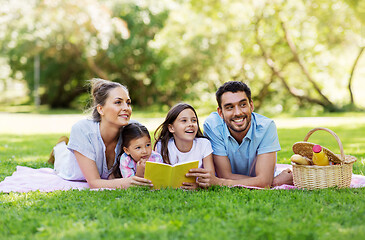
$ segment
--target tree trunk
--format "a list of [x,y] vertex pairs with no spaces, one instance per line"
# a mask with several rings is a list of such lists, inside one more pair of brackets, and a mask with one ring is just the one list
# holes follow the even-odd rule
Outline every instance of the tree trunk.
[[87,57],[87,62],[88,66],[92,72],[96,74],[99,77],[105,80],[109,80],[108,74],[98,67],[95,63],[94,59],[91,57]]
[[269,87],[274,80],[275,79],[274,76],[275,76],[274,73],[272,73],[269,80],[265,83],[264,84],[259,93],[256,97],[255,95],[255,100],[254,104],[256,109],[259,109],[262,105],[265,98],[266,97],[268,96],[270,92],[269,91]]
[[324,101],[325,105],[330,107],[331,108],[335,105],[323,94],[321,90],[312,77],[309,72],[302,60],[299,56],[298,51],[297,53],[296,47],[294,43],[291,38],[289,33],[284,22],[282,21],[281,20],[281,25],[284,32],[286,42],[288,45],[294,57],[294,59],[298,64],[302,70],[302,71],[307,78],[310,83],[311,81],[311,83],[316,91],[321,97]]
[[348,88],[350,96],[350,104],[354,106],[355,106],[355,104],[352,89],[352,83],[354,72],[357,66],[359,60],[365,48],[365,47],[361,47],[359,52],[353,64],[350,75],[348,81]]
[[278,68],[275,64],[275,60],[269,54],[264,47],[258,35],[258,27],[260,20],[261,19],[258,19],[255,25],[255,32],[257,44],[258,44],[262,52],[263,58],[264,56],[265,61],[271,70],[273,74],[279,78],[284,86],[291,95],[301,101],[305,101],[311,103],[317,104],[322,106],[327,109],[332,110],[333,110],[333,105],[328,103],[327,101],[322,101],[318,99],[312,98],[308,96],[302,95],[296,93],[296,90],[291,88],[279,69]]

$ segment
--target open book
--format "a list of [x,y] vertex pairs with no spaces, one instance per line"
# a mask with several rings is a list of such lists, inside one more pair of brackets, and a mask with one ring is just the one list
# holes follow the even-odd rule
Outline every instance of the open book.
[[174,166],[162,163],[155,162],[151,162],[147,161],[146,163],[145,172],[144,178],[151,180],[154,186],[152,187],[155,189],[159,189],[168,187],[177,188],[181,187],[183,182],[195,182],[195,177],[186,177],[185,175],[190,169],[194,168],[198,168],[199,161],[188,162],[175,164]]

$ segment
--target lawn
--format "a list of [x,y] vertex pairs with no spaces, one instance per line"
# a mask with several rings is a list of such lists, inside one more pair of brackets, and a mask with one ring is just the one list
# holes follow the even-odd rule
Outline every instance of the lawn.
[[[365,239],[365,189],[328,189],[311,191],[301,190],[251,190],[240,188],[212,187],[211,189],[192,192],[172,189],[153,191],[143,188],[135,188],[127,190],[84,191],[57,191],[50,193],[33,192],[27,193],[0,193],[0,239],[177,239]],[[14,172],[17,165],[29,166],[34,168],[51,167],[46,161],[53,144],[59,138],[58,134],[40,135],[8,135],[0,135],[0,181]],[[365,175],[365,124],[354,124],[350,120],[345,124],[331,125],[331,129],[337,133],[344,145],[345,153],[356,156],[358,160],[354,165],[354,173]],[[294,142],[302,140],[311,127],[306,126],[294,127],[281,127],[277,129],[282,149],[278,154],[278,163],[288,163],[292,152],[291,147]],[[309,140],[318,143],[338,152],[337,142],[327,132],[317,132]],[[332,118],[328,118],[329,124]]]

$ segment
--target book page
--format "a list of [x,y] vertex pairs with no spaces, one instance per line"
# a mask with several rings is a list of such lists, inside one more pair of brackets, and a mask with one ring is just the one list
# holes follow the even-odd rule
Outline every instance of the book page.
[[172,169],[171,184],[173,188],[177,188],[181,187],[183,182],[194,182],[196,181],[195,177],[186,177],[185,174],[188,173],[189,170],[193,168],[198,168],[199,162],[200,161],[193,161],[195,162],[190,162],[178,164],[174,165]]

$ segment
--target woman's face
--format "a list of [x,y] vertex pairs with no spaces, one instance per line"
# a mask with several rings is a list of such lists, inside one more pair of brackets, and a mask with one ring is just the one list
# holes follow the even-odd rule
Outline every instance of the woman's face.
[[101,116],[101,122],[107,122],[110,124],[118,126],[116,127],[121,127],[127,125],[130,119],[132,111],[131,104],[131,100],[128,94],[123,87],[118,87],[109,91],[108,96],[105,102],[104,106],[98,105],[98,111]]

